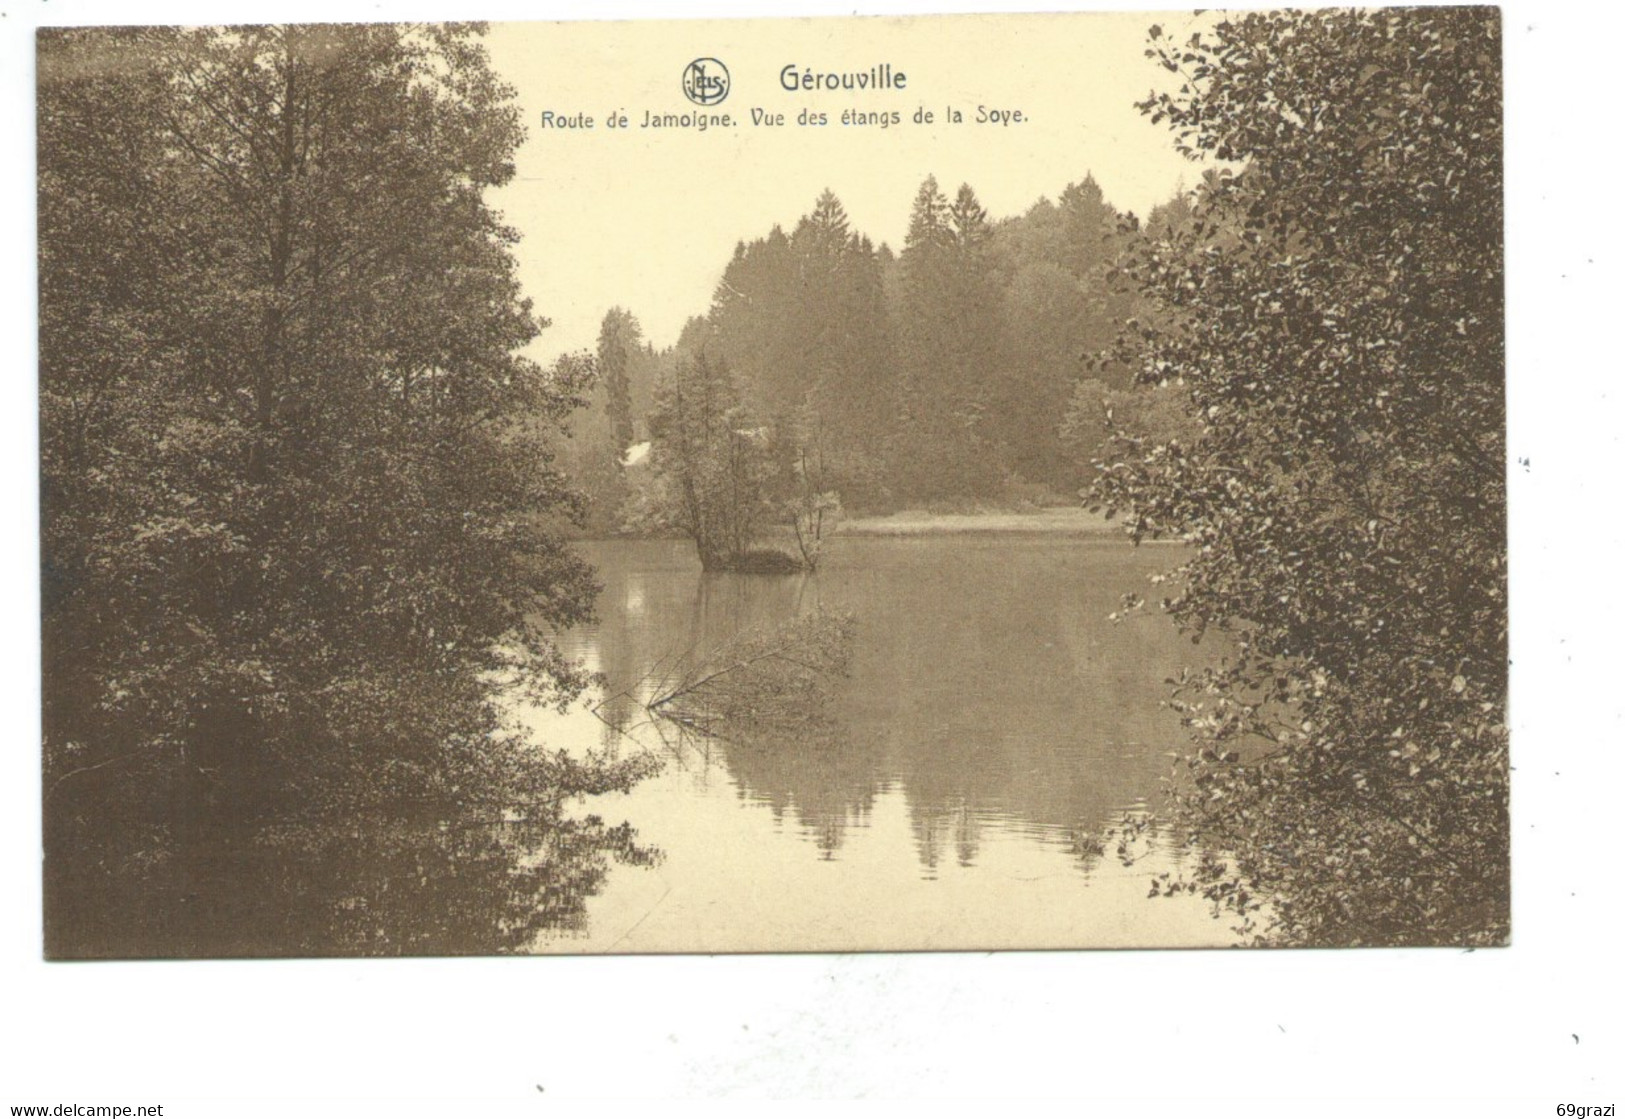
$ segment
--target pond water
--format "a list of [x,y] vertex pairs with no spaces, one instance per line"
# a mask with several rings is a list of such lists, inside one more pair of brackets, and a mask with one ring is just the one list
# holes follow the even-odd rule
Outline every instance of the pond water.
[[[581,545],[603,581],[598,623],[566,634],[565,651],[606,676],[607,684],[564,711],[526,710],[522,717],[548,746],[658,756],[663,766],[628,794],[592,798],[579,810],[634,827],[639,841],[661,852],[652,866],[615,865],[573,928],[543,934],[530,947],[539,952],[614,952],[1183,946],[1229,944],[1234,934],[1198,898],[1148,899],[1149,880],[1192,856],[1155,833],[1132,866],[1084,840],[1157,800],[1182,736],[1163,681],[1200,653],[1155,614],[1113,625],[1108,618],[1126,591],[1145,591],[1147,575],[1172,565],[1174,553],[1099,537],[1001,535],[837,538],[819,572],[803,576],[701,574],[691,545],[682,541],[603,541]],[[848,674],[833,684],[827,726],[803,736],[695,736],[646,710],[659,681],[738,637],[817,611],[850,611],[856,621]]]

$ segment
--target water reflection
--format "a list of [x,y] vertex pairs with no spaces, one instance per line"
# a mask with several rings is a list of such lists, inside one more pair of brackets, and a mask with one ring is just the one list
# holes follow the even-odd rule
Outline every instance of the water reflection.
[[48,904],[53,912],[51,955],[61,958],[112,958],[407,955],[490,955],[523,950],[540,935],[579,934],[587,929],[587,900],[600,890],[612,864],[653,867],[659,859],[625,823],[611,826],[596,816],[573,818],[549,810],[529,818],[457,823],[354,817],[341,827],[330,822],[274,825],[259,829],[221,828],[194,846],[135,867],[85,859],[82,873],[106,879],[47,881]]
[[[939,946],[1003,943],[1215,943],[1227,938],[1223,928],[1144,900],[1149,870],[1102,859],[1082,840],[1156,797],[1180,732],[1176,718],[1162,707],[1164,681],[1191,652],[1157,619],[1113,626],[1105,617],[1168,558],[1110,541],[952,537],[900,540],[844,538],[818,574],[789,577],[701,575],[686,545],[659,541],[598,543],[587,548],[605,581],[600,624],[571,634],[572,652],[587,657],[609,681],[596,718],[578,711],[538,729],[550,740],[660,751],[670,765],[615,807],[670,856],[657,875],[665,890],[656,904],[634,875],[616,872],[603,897],[588,904],[605,928],[588,930],[589,948],[894,946],[915,942],[921,920],[939,922]],[[833,688],[828,719],[815,728],[727,727],[710,739],[659,723],[644,706],[676,676],[738,637],[816,611],[849,611],[859,620],[849,674]],[[642,900],[669,910],[683,896],[729,907],[730,926],[705,931],[692,913],[665,917],[671,943],[652,933]],[[761,940],[803,909],[810,924],[779,946]],[[969,902],[985,911],[974,921],[948,922],[945,910]],[[641,923],[632,939],[610,943],[622,912]],[[1165,848],[1154,869],[1166,869],[1179,855]]]

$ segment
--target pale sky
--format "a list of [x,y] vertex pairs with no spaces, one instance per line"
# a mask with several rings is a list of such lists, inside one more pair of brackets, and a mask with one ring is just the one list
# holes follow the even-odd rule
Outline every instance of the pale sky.
[[[1156,22],[1175,33],[1194,25],[1191,14],[1126,14],[834,18],[739,21],[513,23],[494,25],[488,39],[496,70],[517,88],[529,137],[519,154],[517,179],[492,199],[524,236],[519,252],[523,287],[553,324],[531,350],[539,358],[594,345],[603,312],[617,304],[633,310],[656,345],[670,344],[689,315],[703,314],[736,242],[764,235],[776,222],[788,231],[827,185],[842,200],[856,229],[900,249],[913,196],[927,173],[949,194],[968,181],[994,219],[1020,213],[1092,172],[1111,203],[1142,215],[1201,172],[1175,152],[1166,126],[1152,125],[1132,104],[1170,75],[1144,56],[1146,28]],[[780,72],[787,64],[824,71],[866,72],[885,63],[907,76],[904,90],[789,92],[781,85]],[[724,101],[701,111],[684,97],[681,75],[691,59],[718,58],[729,68],[732,88]],[[641,128],[646,113],[729,112],[733,128]],[[897,126],[841,126],[839,114],[846,109],[900,112]],[[975,123],[976,107],[1022,111],[1026,121],[1005,126]],[[592,130],[549,128],[539,122],[548,109],[559,117],[592,116]],[[752,126],[751,108],[786,114],[783,127]],[[804,109],[830,114],[825,128],[798,127],[795,118]],[[624,110],[631,128],[608,129],[606,117]],[[962,125],[943,123],[948,105],[965,113]],[[912,120],[921,107],[937,116],[930,126]]]

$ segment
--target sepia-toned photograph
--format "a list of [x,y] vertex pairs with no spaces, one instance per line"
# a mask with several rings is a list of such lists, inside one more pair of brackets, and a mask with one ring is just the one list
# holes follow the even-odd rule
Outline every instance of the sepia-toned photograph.
[[44,956],[53,960],[1148,948],[1498,946],[1511,942],[1507,481],[1501,14],[1495,7],[642,21],[41,28],[36,43]]

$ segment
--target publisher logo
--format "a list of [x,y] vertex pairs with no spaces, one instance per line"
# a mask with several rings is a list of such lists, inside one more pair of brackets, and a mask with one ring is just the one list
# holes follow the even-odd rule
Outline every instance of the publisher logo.
[[683,74],[682,83],[685,95],[694,103],[707,106],[721,103],[727,96],[730,89],[730,75],[725,65],[715,58],[699,58],[688,64]]

